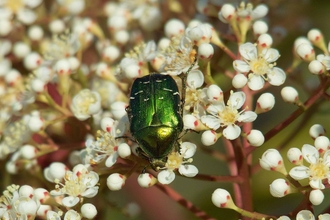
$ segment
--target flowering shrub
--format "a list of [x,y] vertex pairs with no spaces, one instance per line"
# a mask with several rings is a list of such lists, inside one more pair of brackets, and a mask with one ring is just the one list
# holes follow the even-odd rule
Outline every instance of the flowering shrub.
[[[298,10],[314,6],[312,1],[299,4],[295,1],[273,2],[268,4],[236,3],[208,0],[135,1],[87,0],[1,0],[0,6],[0,159],[3,165],[1,175],[0,219],[7,219],[170,219],[330,219],[330,206],[326,201],[330,180],[330,142],[325,130],[329,129],[330,46],[320,30],[315,28],[311,14],[298,14]],[[134,81],[139,78],[156,73],[169,75],[154,81]],[[140,82],[151,91],[134,90],[133,82]],[[150,132],[132,131],[140,121]],[[174,82],[169,89],[162,80],[174,78]],[[133,99],[139,99],[141,106],[132,106]],[[160,96],[161,91],[168,95]],[[168,125],[168,121],[177,123]]]

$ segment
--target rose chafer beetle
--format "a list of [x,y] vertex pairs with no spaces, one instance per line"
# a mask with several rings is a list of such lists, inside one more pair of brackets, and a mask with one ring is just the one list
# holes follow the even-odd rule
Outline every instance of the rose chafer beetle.
[[183,129],[183,121],[182,117],[184,100],[185,86],[184,78],[182,77],[182,97],[181,99],[178,87],[174,79],[169,75],[164,75],[156,73],[153,73],[136,79],[133,84],[131,89],[129,105],[127,109],[130,123],[130,131],[132,136],[138,144],[140,149],[140,155],[148,159],[152,168],[157,171],[165,166],[168,154],[172,152],[173,148],[178,149],[179,147],[178,138]]

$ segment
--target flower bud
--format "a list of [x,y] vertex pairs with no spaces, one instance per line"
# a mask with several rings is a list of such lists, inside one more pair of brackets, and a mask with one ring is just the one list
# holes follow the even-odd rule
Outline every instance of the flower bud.
[[70,65],[70,69],[75,71],[76,70],[78,69],[81,63],[80,63],[79,59],[73,56],[72,56],[68,58],[68,61]]
[[280,178],[275,180],[270,184],[270,192],[272,196],[279,198],[283,197],[289,193],[290,193],[290,188],[291,190],[289,183],[284,179]]
[[312,126],[311,127],[309,131],[309,135],[314,139],[315,139],[320,136],[325,135],[326,132],[323,126],[319,124],[315,124]]
[[324,136],[320,136],[315,139],[314,144],[315,148],[320,152],[318,153],[323,153],[328,150],[330,149],[330,142],[328,137]]
[[192,130],[197,130],[199,126],[199,124],[201,124],[199,119],[196,117],[190,114],[187,114],[183,116],[184,129],[187,130],[191,129]]
[[12,70],[8,70],[10,71],[6,73],[5,78],[5,82],[10,85],[12,86],[19,85],[22,79],[22,75],[21,74],[18,70],[14,69],[10,69]]
[[113,103],[112,103],[110,107],[112,115],[113,115],[114,119],[119,120],[124,116],[127,114],[126,110],[125,110],[127,106],[127,103],[118,101]]
[[299,220],[299,219],[306,220],[315,220],[314,214],[311,211],[307,210],[303,210],[299,212],[298,212],[296,216],[296,219]]
[[202,135],[201,140],[203,144],[203,145],[207,146],[211,146],[211,145],[215,144],[218,139],[218,136],[216,132],[212,130],[206,130],[208,131],[204,131]]
[[210,85],[207,89],[206,94],[207,92],[208,101],[210,101],[212,103],[216,102],[220,102],[223,101],[223,92],[220,87],[214,84]]
[[290,148],[287,153],[287,157],[290,162],[295,165],[302,165],[303,161],[303,158],[301,150],[298,148]]
[[118,47],[114,46],[109,46],[105,48],[104,49],[102,53],[102,56],[105,61],[110,63],[116,60],[120,55],[120,49],[119,51]]
[[132,64],[128,65],[128,66],[124,68],[124,73],[127,78],[132,79],[139,77],[141,74],[141,69],[139,65],[135,64]]
[[110,190],[115,191],[119,190],[124,186],[126,178],[125,176],[118,173],[114,173],[110,175],[107,179],[107,185]]
[[248,81],[247,77],[243,74],[241,73],[237,73],[239,74],[236,74],[232,80],[232,84],[234,88],[235,87],[237,89],[243,88],[247,83]]
[[268,32],[268,26],[266,22],[261,20],[257,20],[259,21],[255,21],[252,28],[253,30],[253,32],[255,36],[259,36]]
[[44,120],[41,117],[39,112],[37,111],[35,111],[31,113],[31,116],[28,122],[27,123],[28,128],[33,132],[37,132],[41,131],[41,128],[42,130],[44,124]]
[[293,50],[295,54],[296,52],[298,47],[302,44],[307,44],[311,45],[311,42],[305,37],[299,37],[294,41],[294,45]]
[[304,43],[305,44],[300,44],[297,48],[296,52],[299,57],[304,61],[306,62],[310,62],[315,59],[315,52],[313,47],[312,46],[312,45]]
[[82,205],[80,211],[81,209],[81,213],[84,218],[90,219],[94,219],[97,214],[97,210],[95,206],[92,204],[90,203],[86,203]]
[[120,145],[119,143],[118,150],[118,155],[122,158],[126,158],[130,156],[131,154],[131,150],[130,146],[126,143],[121,143]]
[[236,206],[233,201],[231,197],[231,196],[228,191],[227,191],[223,189],[219,188],[215,190],[212,195],[212,201],[215,206],[221,208],[232,208],[230,209],[236,208]]
[[47,180],[51,182],[55,182],[55,179],[62,180],[64,178],[65,174],[65,173],[68,169],[67,168],[63,163],[58,162],[54,162],[50,164],[50,166],[44,169],[44,175]]
[[169,38],[164,37],[162,38],[158,41],[158,46],[157,44],[158,49],[163,50],[164,50],[169,46],[171,42]]
[[23,61],[25,68],[27,68],[29,70],[33,70],[37,68],[41,65],[42,61],[42,57],[37,53],[35,52],[33,52],[25,56],[24,60]]
[[36,215],[37,213],[37,216],[41,219],[47,219],[47,213],[51,211],[52,209],[53,208],[49,205],[40,205],[38,209]]
[[28,30],[28,35],[31,40],[35,41],[39,41],[43,38],[44,34],[44,33],[43,29],[40,26],[36,25],[32,25],[34,26],[30,26]]
[[6,19],[0,19],[0,36],[5,36],[10,33],[13,28],[13,23]]
[[324,38],[322,32],[318,29],[312,29],[308,32],[307,37],[312,43],[314,45],[321,49],[323,51],[327,51],[326,44],[325,46]]
[[247,135],[247,139],[251,146],[257,147],[261,146],[264,142],[265,139],[264,136],[261,131],[253,129],[253,130],[250,131]]
[[30,160],[36,157],[37,152],[38,152],[37,148],[31,145],[25,144],[27,145],[22,146],[19,151],[20,151],[20,153],[22,157],[22,158]]
[[32,90],[37,93],[41,93],[41,92],[45,91],[45,89],[46,85],[44,81],[41,80],[36,78],[37,79],[32,79],[30,83],[31,83],[30,85]]
[[264,93],[258,98],[255,111],[257,114],[267,112],[271,110],[274,107],[275,103],[275,98],[273,94],[271,93]]
[[69,75],[71,72],[71,67],[70,62],[66,59],[63,59],[59,60],[55,63],[54,68],[55,72],[58,74],[65,75]]
[[185,27],[184,23],[181,20],[173,18],[174,19],[171,19],[167,22],[166,23],[164,29],[165,34],[169,39],[175,36],[180,35],[183,33],[184,33]]
[[271,35],[265,33],[265,34],[260,35],[258,38],[257,42],[258,48],[260,51],[265,48],[270,48],[272,46],[273,40],[271,36]]
[[297,103],[299,100],[298,93],[296,89],[292,87],[288,86],[287,86],[283,88],[282,87],[281,94],[281,95],[284,101],[290,103]]
[[322,191],[318,189],[315,189],[311,191],[309,197],[310,202],[314,205],[319,205],[323,202],[324,198],[324,195]]
[[54,34],[58,34],[64,31],[65,29],[65,24],[63,20],[59,19],[54,19],[56,20],[52,20],[49,24],[49,26],[48,26],[50,31]]
[[274,149],[268,149],[263,153],[262,157],[259,162],[260,162],[260,165],[263,169],[268,170],[277,171],[282,173],[286,176],[287,172],[284,166],[283,159],[281,155],[278,150]]
[[157,183],[157,179],[152,175],[148,173],[143,173],[139,175],[138,179],[138,183],[141,187],[146,188],[148,188],[152,186]]
[[108,117],[105,117],[101,119],[100,125],[102,129],[103,130],[110,133],[113,128],[113,127],[115,123],[115,122],[112,118]]
[[114,35],[114,37],[115,41],[121,45],[124,45],[129,41],[130,37],[129,32],[125,30],[121,30],[117,31]]
[[24,197],[31,198],[33,197],[34,190],[33,187],[32,187],[28,185],[22,185],[19,189],[19,191],[18,192],[20,197]]
[[16,42],[13,47],[13,52],[16,57],[21,59],[28,55],[31,51],[31,49],[29,45],[21,41],[17,42]]
[[310,62],[308,66],[309,71],[313,74],[318,75],[322,74],[323,73],[326,71],[326,67],[318,60],[314,60]]
[[116,32],[122,30],[126,30],[127,28],[127,18],[123,17],[125,16],[117,15],[112,15],[114,16],[109,16],[107,21],[107,25],[110,30],[114,32]]
[[206,60],[210,60],[212,57],[214,53],[214,49],[212,45],[208,43],[203,43],[199,45],[198,50],[198,57],[201,59]]
[[234,6],[230,4],[224,4],[221,8],[220,12],[218,13],[218,17],[222,22],[227,23],[231,21],[234,21],[236,17],[236,10]]
[[34,190],[34,196],[36,199],[37,200],[42,204],[46,202],[46,200],[49,200],[47,199],[52,198],[47,190],[43,188],[38,188]]

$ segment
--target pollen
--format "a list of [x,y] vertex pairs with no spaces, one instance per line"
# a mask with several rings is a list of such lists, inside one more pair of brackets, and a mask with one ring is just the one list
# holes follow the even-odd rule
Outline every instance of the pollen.
[[251,60],[249,64],[250,64],[250,68],[254,74],[263,75],[267,73],[268,73],[269,69],[273,67],[273,65],[269,64],[263,56],[259,56],[258,59],[252,60]]
[[167,163],[166,164],[166,168],[170,170],[173,170],[178,169],[183,162],[183,157],[177,152],[172,152],[168,157]]
[[327,174],[329,173],[329,167],[325,164],[323,163],[323,159],[319,159],[317,163],[313,164],[311,164],[309,168],[310,168],[310,177],[313,179],[317,179],[321,180],[327,178]]
[[233,124],[237,121],[237,119],[239,116],[239,112],[234,108],[232,108],[228,106],[226,106],[224,110],[220,112],[219,113],[219,118],[223,119],[222,120],[222,126],[227,126]]
[[9,0],[7,1],[6,2],[6,6],[9,8],[15,13],[20,9],[23,8],[24,4],[23,6],[23,1],[21,0]]

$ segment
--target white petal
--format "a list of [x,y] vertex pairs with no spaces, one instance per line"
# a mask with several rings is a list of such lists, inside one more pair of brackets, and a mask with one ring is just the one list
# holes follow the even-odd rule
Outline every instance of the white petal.
[[272,63],[274,62],[278,59],[280,55],[279,56],[279,51],[275,49],[271,48],[265,48],[264,50],[263,48],[262,54],[264,58],[265,58],[267,62]]
[[223,102],[219,102],[215,104],[211,104],[207,109],[207,113],[208,112],[211,114],[216,116],[217,114],[218,116],[218,112],[223,110],[224,108],[225,110],[225,106]]
[[256,117],[257,119],[257,114],[254,112],[250,111],[246,111],[242,113],[237,120],[237,121],[242,122],[250,122],[255,121]]
[[90,198],[94,197],[98,192],[98,188],[99,188],[97,185],[96,187],[92,187],[87,189],[86,191],[81,194],[83,197]]
[[324,153],[323,158],[323,164],[324,164],[329,167],[330,167],[330,150],[328,150]]
[[245,73],[250,71],[250,66],[247,62],[240,60],[236,60],[233,62],[233,66],[235,70],[241,73]]
[[5,58],[2,58],[1,62],[0,60],[0,74],[1,78],[3,76],[9,72],[11,68],[12,64],[10,60]]
[[261,90],[259,89],[263,88],[264,84],[265,83],[263,78],[261,76],[254,74],[249,74],[248,83],[247,83],[249,88],[252,90]]
[[277,86],[281,85],[285,82],[286,78],[286,75],[284,71],[280,68],[276,67],[274,67],[271,72],[267,74],[268,80],[271,85]]
[[197,167],[193,166],[195,165],[188,164],[190,165],[181,165],[178,170],[180,174],[185,176],[188,177],[193,177],[197,175],[198,173],[198,171]]
[[20,20],[22,23],[27,24],[32,24],[37,18],[36,14],[31,10],[29,9],[24,8],[26,9],[19,10],[17,13],[17,17],[19,21]]
[[76,1],[72,1],[67,5],[66,6],[69,12],[73,14],[77,14],[84,10],[85,6],[85,1],[81,0],[74,0]]
[[311,179],[309,183],[310,186],[314,189],[324,189],[325,187],[320,179]]
[[242,57],[246,60],[252,60],[257,59],[257,50],[256,45],[255,45],[251,43],[246,43],[239,46],[239,51]]
[[244,92],[236,92],[231,94],[227,103],[229,105],[235,108],[236,109],[240,109],[243,105],[246,99],[246,96]]
[[180,146],[180,154],[185,158],[189,158],[193,156],[195,154],[197,147],[196,145],[190,142],[183,142]]
[[116,162],[118,157],[118,153],[117,151],[115,152],[108,157],[105,163],[106,167],[110,167],[114,165]]
[[10,41],[6,40],[1,40],[0,43],[0,56],[3,57],[11,51],[12,45]]
[[193,70],[191,71],[190,71],[187,77],[187,83],[190,88],[198,88],[202,86],[204,82],[204,77],[203,73],[199,70]]
[[239,136],[241,132],[241,128],[238,126],[234,124],[235,125],[230,125],[226,127],[223,131],[223,135],[229,140],[233,140],[237,138]]
[[175,177],[175,173],[172,171],[164,170],[160,172],[159,173],[157,177],[158,181],[162,184],[169,184],[174,181]]
[[11,20],[13,14],[11,10],[8,8],[6,8],[0,7],[0,19],[6,19]]
[[88,186],[90,187],[94,186],[98,183],[99,179],[99,175],[95,172],[93,171],[89,171],[87,180],[89,185]]
[[302,153],[304,158],[308,163],[312,164],[316,164],[319,159],[319,153],[317,149],[313,146],[308,144],[304,144],[302,148]]
[[308,168],[304,166],[296,166],[298,167],[294,167],[290,170],[289,174],[293,179],[297,180],[301,180],[309,177],[309,168]]
[[42,1],[43,0],[23,0],[24,5],[29,6],[27,7],[33,8],[37,7]]
[[251,18],[254,20],[261,18],[267,15],[268,11],[268,7],[264,4],[261,4],[259,5],[253,10],[251,14]]
[[76,205],[79,201],[80,199],[78,197],[68,196],[69,197],[64,197],[62,200],[62,204],[67,207],[72,207]]
[[210,128],[215,130],[219,128],[220,127],[220,123],[221,123],[220,119],[215,117],[211,115],[205,115],[207,116],[202,116],[201,119],[202,123],[203,123]]

